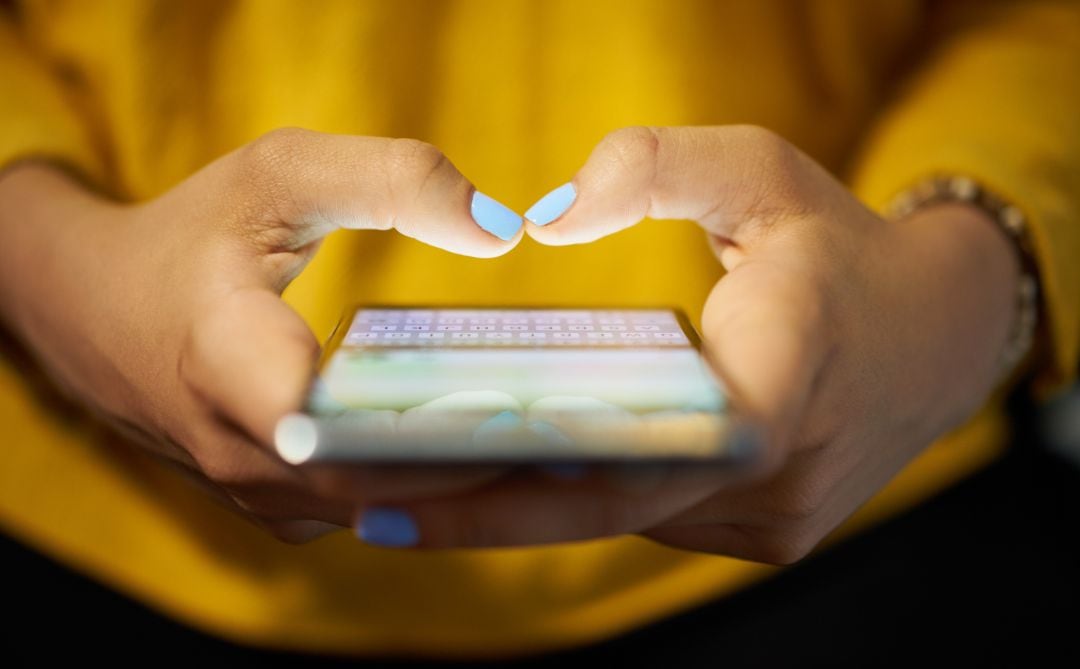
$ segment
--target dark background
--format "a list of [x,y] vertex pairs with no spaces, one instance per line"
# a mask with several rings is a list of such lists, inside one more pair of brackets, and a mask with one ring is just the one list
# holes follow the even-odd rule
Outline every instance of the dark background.
[[[1072,395],[1039,412],[1019,400],[1011,403],[1020,436],[1004,458],[909,513],[811,557],[772,580],[715,603],[611,641],[578,651],[520,661],[515,666],[538,667],[563,665],[574,659],[598,666],[889,666],[898,664],[980,666],[1080,666],[1080,395]],[[60,659],[128,659],[151,665],[189,661],[234,666],[403,666],[398,662],[274,654],[229,644],[177,624],[34,553],[7,538],[0,538],[4,616],[0,636],[5,666],[44,665]],[[407,666],[449,666],[429,663]]]

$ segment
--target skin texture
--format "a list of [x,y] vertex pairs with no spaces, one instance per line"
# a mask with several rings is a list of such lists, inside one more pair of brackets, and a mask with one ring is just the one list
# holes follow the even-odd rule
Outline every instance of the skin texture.
[[478,228],[467,213],[472,187],[437,150],[420,142],[326,135],[298,130],[277,131],[207,166],[156,201],[122,206],[97,197],[49,166],[25,164],[0,177],[0,316],[66,392],[186,471],[220,499],[285,541],[301,542],[354,523],[368,505],[395,506],[414,516],[423,548],[525,545],[637,533],[669,545],[773,563],[797,562],[933,440],[971,415],[991,393],[1013,313],[1018,264],[1008,242],[983,213],[963,205],[937,205],[894,224],[881,220],[813,161],[770,131],[744,125],[706,128],[626,128],[606,136],[573,181],[579,196],[564,216],[543,227],[526,224],[526,234],[547,245],[587,243],[649,218],[697,220],[727,271],[703,307],[703,333],[710,360],[733,393],[732,404],[759,435],[758,458],[734,473],[706,468],[657,470],[640,475],[604,469],[574,480],[486,466],[434,472],[401,468],[293,468],[278,460],[269,446],[277,418],[299,408],[318,346],[303,322],[278,297],[310,258],[323,234],[340,227],[391,229],[454,252],[489,258],[511,250],[522,234],[505,243]]
[[447,476],[402,468],[392,472],[296,469],[281,461],[269,446],[278,417],[299,408],[319,346],[301,318],[278,297],[312,256],[322,236],[337,228],[391,229],[457,253],[489,258],[509,251],[520,237],[504,242],[479,228],[468,213],[473,187],[437,149],[419,141],[329,135],[295,129],[276,130],[207,166],[156,200],[134,205],[118,205],[93,195],[52,167],[27,164],[11,169],[0,181],[0,314],[61,388],[152,451],[175,464],[222,501],[287,542],[302,542],[349,524],[358,503],[367,497],[444,492],[490,479],[501,471],[493,467],[462,468]]

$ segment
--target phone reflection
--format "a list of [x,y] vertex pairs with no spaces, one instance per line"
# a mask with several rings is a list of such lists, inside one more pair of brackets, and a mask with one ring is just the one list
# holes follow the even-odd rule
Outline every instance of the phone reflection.
[[294,464],[309,462],[405,463],[412,462],[564,462],[569,461],[702,460],[723,459],[727,452],[731,419],[721,411],[678,409],[636,412],[589,395],[552,395],[535,399],[526,405],[507,392],[496,390],[465,390],[452,392],[403,410],[350,406],[334,397],[320,379],[312,389],[307,413],[290,414],[278,424],[274,444],[282,458]]

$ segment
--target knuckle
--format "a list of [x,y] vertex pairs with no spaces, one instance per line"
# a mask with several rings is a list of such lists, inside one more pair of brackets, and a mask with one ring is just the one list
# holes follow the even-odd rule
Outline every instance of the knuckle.
[[406,138],[393,139],[387,150],[389,163],[394,173],[403,178],[407,181],[416,185],[416,192],[420,191],[430,178],[450,165],[449,160],[441,150],[429,143],[414,139]]
[[407,138],[392,139],[386,150],[386,189],[389,194],[387,208],[374,218],[380,222],[380,230],[397,227],[400,217],[413,208],[434,184],[444,191],[434,193],[434,197],[442,201],[448,198],[444,189],[463,188],[469,184],[460,174],[441,150],[425,141]]
[[599,146],[614,158],[628,167],[639,168],[644,165],[655,165],[660,146],[660,130],[654,127],[646,126],[632,126],[615,130],[606,135]]
[[630,217],[641,219],[654,210],[656,198],[661,196],[656,192],[657,176],[659,170],[663,128],[648,126],[629,126],[612,131],[601,140],[589,161],[603,177],[632,188],[637,195],[627,206]]
[[767,127],[751,124],[733,126],[731,130],[739,135],[745,144],[755,147],[756,150],[766,152],[783,150],[789,144],[781,135]]
[[293,127],[285,127],[272,130],[259,137],[247,145],[245,152],[251,166],[260,169],[275,168],[294,159],[297,154],[312,132],[301,128]]
[[303,146],[312,132],[299,128],[288,127],[275,129],[259,137],[244,147],[243,154],[245,166],[254,177],[277,179],[284,167],[294,163]]
[[777,132],[761,126],[744,125],[732,129],[741,153],[745,155],[748,165],[752,165],[751,176],[761,187],[754,191],[757,195],[756,202],[747,208],[749,212],[769,219],[779,214],[804,214],[803,203],[807,201],[806,182],[806,162],[798,149]]
[[420,140],[409,138],[396,138],[391,141],[387,149],[389,161],[401,171],[421,175],[426,175],[444,163],[447,159],[444,153],[433,145]]
[[291,202],[288,173],[301,159],[303,148],[314,132],[294,127],[285,127],[273,130],[259,137],[244,147],[241,154],[241,178],[253,193],[257,202],[276,211],[282,211]]
[[785,166],[793,163],[797,155],[795,147],[782,136],[769,128],[753,125],[738,126],[733,130],[745,150],[752,152],[758,161],[768,166]]

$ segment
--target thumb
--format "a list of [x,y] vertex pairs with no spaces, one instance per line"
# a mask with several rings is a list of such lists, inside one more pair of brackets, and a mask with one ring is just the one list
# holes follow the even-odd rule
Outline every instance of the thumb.
[[718,282],[707,299],[701,320],[707,358],[726,386],[733,411],[758,441],[758,450],[764,457],[766,466],[777,466],[799,443],[801,424],[821,372],[828,359],[830,343],[827,332],[822,293],[801,275],[791,272],[787,265],[768,252],[745,258]]
[[[502,255],[512,249],[521,237],[522,217],[477,190],[438,148],[417,140],[327,134],[295,128],[284,128],[270,132],[210,164],[176,190],[184,203],[209,201],[218,203],[211,219],[215,221],[214,230],[253,255],[265,271],[259,282],[281,291],[310,258],[320,239],[337,229],[390,230],[457,254],[485,258]],[[233,223],[222,227],[217,221],[223,216]]]
[[[416,140],[334,135],[290,128],[273,131],[210,164],[169,194],[184,203],[207,202],[213,203],[211,234],[220,236],[214,261],[216,295],[204,303],[187,336],[182,361],[190,386],[264,444],[271,444],[275,420],[300,407],[319,346],[304,321],[277,296],[308,262],[322,237],[337,228],[393,230],[449,251],[479,257],[493,257],[509,251],[520,238],[521,217],[478,192],[439,150]],[[233,223],[220,226],[222,216]]]
[[818,198],[816,185],[828,174],[809,158],[773,132],[753,126],[720,126],[712,127],[630,127],[611,132],[595,148],[586,163],[571,182],[549,193],[526,212],[528,235],[546,245],[564,245],[590,242],[634,225],[644,218],[694,220],[713,236],[744,247],[752,242],[764,221],[770,224],[814,205]]
[[264,445],[272,445],[275,426],[281,417],[301,408],[319,348],[318,342],[301,317],[271,291],[254,288],[234,290],[215,301],[191,327],[182,349],[180,362],[181,376],[192,389],[218,411]]

